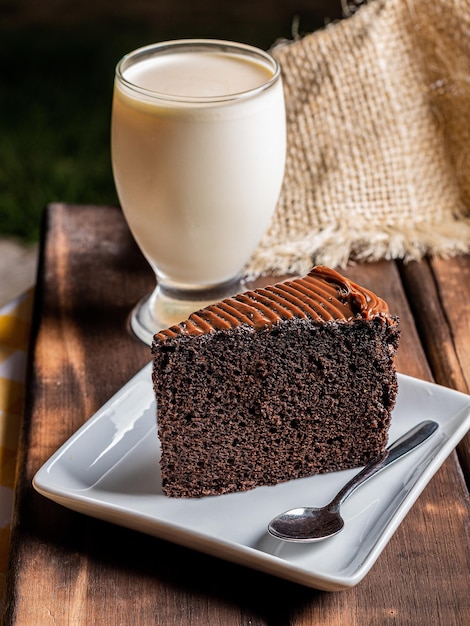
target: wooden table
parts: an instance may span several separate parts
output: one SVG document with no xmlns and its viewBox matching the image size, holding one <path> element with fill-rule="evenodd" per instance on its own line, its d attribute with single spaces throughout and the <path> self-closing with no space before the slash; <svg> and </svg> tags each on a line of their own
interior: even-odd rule
<svg viewBox="0 0 470 626">
<path fill-rule="evenodd" d="M 131 336 L 125 327 L 132 305 L 153 286 L 153 276 L 130 236 L 120 211 L 111 207 L 54 205 L 49 206 L 45 216 L 32 337 L 27 401 L 20 453 L 18 485 L 12 541 L 5 624 L 40 626 L 51 624 L 198 625 L 391 625 L 470 625 L 469 552 L 470 508 L 468 486 L 470 459 L 470 441 L 468 435 L 435 475 L 365 579 L 351 590 L 329 593 L 307 588 L 65 509 L 34 492 L 30 481 L 37 470 L 64 441 L 135 373 L 150 360 L 149 349 Z M 431 260 L 408 264 L 385 262 L 348 268 L 345 273 L 379 293 L 401 317 L 402 339 L 398 360 L 398 371 L 468 392 L 470 388 L 470 258 L 466 256 L 448 260 Z"/>
</svg>

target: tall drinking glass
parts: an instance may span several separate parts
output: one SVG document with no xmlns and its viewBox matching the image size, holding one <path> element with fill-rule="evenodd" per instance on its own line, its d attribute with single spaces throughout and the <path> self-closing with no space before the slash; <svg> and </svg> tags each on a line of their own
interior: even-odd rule
<svg viewBox="0 0 470 626">
<path fill-rule="evenodd" d="M 156 274 L 156 289 L 137 305 L 131 315 L 131 327 L 139 338 L 150 344 L 155 332 L 187 318 L 191 312 L 241 290 L 240 274 L 268 226 L 280 194 L 285 162 L 285 112 L 280 70 L 277 61 L 266 52 L 247 45 L 215 40 L 177 40 L 144 47 L 125 56 L 116 67 L 112 120 L 112 162 L 116 188 L 125 217 L 136 242 Z"/>
</svg>

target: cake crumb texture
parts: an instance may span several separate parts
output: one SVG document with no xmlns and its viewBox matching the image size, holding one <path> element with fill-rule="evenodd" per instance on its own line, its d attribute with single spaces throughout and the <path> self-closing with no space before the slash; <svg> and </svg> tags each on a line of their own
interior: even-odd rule
<svg viewBox="0 0 470 626">
<path fill-rule="evenodd" d="M 362 466 L 375 458 L 386 446 L 391 416 L 397 393 L 397 383 L 394 359 L 399 339 L 398 318 L 380 315 L 370 320 L 358 319 L 317 323 L 308 317 L 282 320 L 261 330 L 242 324 L 230 329 L 198 335 L 180 335 L 153 346 L 154 360 L 153 380 L 157 399 L 158 429 L 161 451 L 162 489 L 170 497 L 198 497 L 241 491 L 320 473 Z"/>
</svg>

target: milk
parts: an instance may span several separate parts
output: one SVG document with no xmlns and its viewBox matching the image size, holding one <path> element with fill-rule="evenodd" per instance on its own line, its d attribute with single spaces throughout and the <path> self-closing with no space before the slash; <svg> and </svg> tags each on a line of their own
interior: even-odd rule
<svg viewBox="0 0 470 626">
<path fill-rule="evenodd" d="M 285 162 L 285 114 L 281 80 L 273 80 L 274 69 L 266 60 L 215 50 L 175 50 L 149 57 L 134 65 L 121 64 L 124 81 L 117 77 L 115 84 L 112 119 L 112 162 L 117 192 L 128 224 L 139 246 L 163 284 L 176 288 L 206 288 L 233 279 L 249 259 L 269 224 L 280 192 Z"/>
</svg>

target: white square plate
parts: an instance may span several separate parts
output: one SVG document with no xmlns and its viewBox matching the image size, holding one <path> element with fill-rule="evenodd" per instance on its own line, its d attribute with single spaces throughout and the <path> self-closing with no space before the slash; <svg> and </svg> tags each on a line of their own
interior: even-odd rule
<svg viewBox="0 0 470 626">
<path fill-rule="evenodd" d="M 399 374 L 398 400 L 392 416 L 390 442 L 424 419 L 432 419 L 439 423 L 439 430 L 420 447 L 373 478 L 356 492 L 341 508 L 346 526 L 341 533 L 322 542 L 311 544 L 291 544 L 272 538 L 267 531 L 267 524 L 276 514 L 297 506 L 326 504 L 357 470 L 350 470 L 296 480 L 271 487 L 260 487 L 247 492 L 193 499 L 174 499 L 162 495 L 159 465 L 159 445 L 156 426 L 156 410 L 149 364 L 134 377 L 70 438 L 43 466 L 34 477 L 33 484 L 39 493 L 70 509 L 151 535 L 314 588 L 332 591 L 353 587 L 368 573 L 396 529 L 439 467 L 470 428 L 470 396 L 436 385 Z"/>
</svg>

